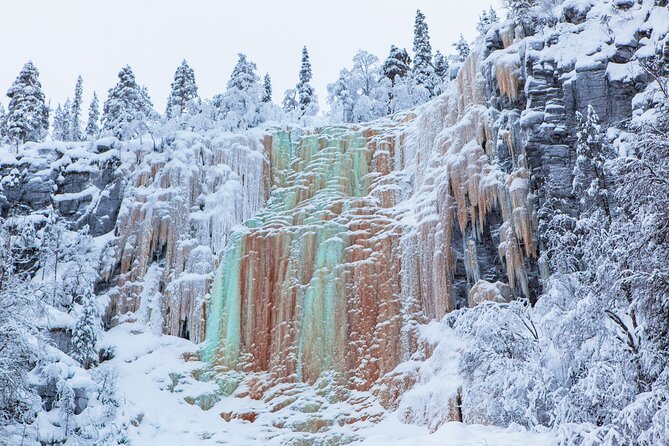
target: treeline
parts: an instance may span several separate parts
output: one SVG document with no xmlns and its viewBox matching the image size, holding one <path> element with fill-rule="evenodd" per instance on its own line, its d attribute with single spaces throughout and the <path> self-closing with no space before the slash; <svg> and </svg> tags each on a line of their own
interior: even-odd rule
<svg viewBox="0 0 669 446">
<path fill-rule="evenodd" d="M 185 59 L 176 70 L 165 110 L 162 115 L 155 110 L 147 88 L 138 82 L 130 65 L 119 70 L 117 84 L 109 90 L 102 107 L 95 92 L 85 117 L 83 109 L 83 78 L 79 76 L 75 85 L 73 98 L 51 109 L 40 84 L 38 68 L 31 62 L 26 63 L 7 93 L 9 100 L 7 112 L 0 103 L 0 141 L 18 144 L 28 141 L 42 141 L 48 137 L 62 141 L 81 141 L 106 136 L 128 139 L 156 131 L 158 126 L 175 129 L 206 130 L 214 127 L 232 131 L 254 127 L 266 121 L 299 122 L 305 117 L 314 116 L 319 112 L 318 98 L 311 83 L 313 76 L 308 49 L 303 47 L 297 85 L 286 91 L 280 105 L 272 102 L 272 82 L 269 74 L 259 77 L 255 63 L 240 53 L 224 92 L 209 99 L 200 98 L 194 72 Z M 382 63 L 376 55 L 361 50 L 354 56 L 352 67 L 341 70 L 339 78 L 328 86 L 328 102 L 331 110 L 330 119 L 334 122 L 360 122 L 378 118 L 425 102 L 443 92 L 448 82 L 455 74 L 459 65 L 469 55 L 469 45 L 463 36 L 454 45 L 454 54 L 447 56 L 438 51 L 433 54 L 425 15 L 418 9 L 415 19 L 413 46 L 413 58 L 406 49 L 392 45 L 389 54 Z M 483 36 L 498 19 L 493 8 L 482 13 L 477 29 Z"/>
</svg>

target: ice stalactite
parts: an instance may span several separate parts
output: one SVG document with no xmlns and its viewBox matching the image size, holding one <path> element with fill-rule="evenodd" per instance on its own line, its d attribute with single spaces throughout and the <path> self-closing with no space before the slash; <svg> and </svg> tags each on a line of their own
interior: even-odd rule
<svg viewBox="0 0 669 446">
<path fill-rule="evenodd" d="M 494 62 L 495 70 L 495 74 L 499 91 L 501 97 L 505 96 L 513 102 L 517 100 L 519 96 L 520 84 L 520 56 L 516 53 L 505 52 L 500 56 L 496 58 Z"/>
<path fill-rule="evenodd" d="M 409 277 L 405 281 L 409 287 L 402 290 L 403 296 L 420 296 L 423 311 L 429 317 L 438 319 L 457 306 L 466 304 L 468 290 L 455 286 L 454 277 L 461 257 L 468 283 L 473 284 L 481 278 L 478 247 L 485 230 L 497 234 L 497 228 L 489 228 L 489 215 L 497 214 L 503 223 L 499 230 L 500 245 L 498 252 L 506 268 L 508 283 L 522 295 L 529 296 L 525 258 L 538 255 L 532 232 L 532 199 L 520 141 L 508 130 L 495 131 L 492 127 L 491 117 L 486 101 L 478 56 L 474 55 L 467 60 L 448 92 L 420 114 L 407 130 L 408 135 L 400 152 L 411 154 L 406 163 L 415 178 L 412 206 L 405 237 L 408 243 L 417 245 L 416 251 L 425 254 L 402 257 L 402 272 Z M 510 174 L 503 170 L 495 148 L 499 143 L 498 137 L 508 147 L 513 166 Z M 499 75 L 510 83 L 503 87 L 512 99 L 517 97 L 517 78 L 504 68 Z"/>
<path fill-rule="evenodd" d="M 164 331 L 169 334 L 185 337 L 199 343 L 204 337 L 206 314 L 204 299 L 210 287 L 219 254 L 227 243 L 227 238 L 233 227 L 252 217 L 264 204 L 268 187 L 266 183 L 269 163 L 258 135 L 230 135 L 215 133 L 200 135 L 186 133 L 178 134 L 176 140 L 162 152 L 138 152 L 138 161 L 128 180 L 134 185 L 127 188 L 128 196 L 124 197 L 116 228 L 117 242 L 116 254 L 117 260 L 110 316 L 119 315 L 138 309 L 145 277 L 152 264 L 161 264 L 163 272 L 158 287 L 164 295 Z"/>
</svg>

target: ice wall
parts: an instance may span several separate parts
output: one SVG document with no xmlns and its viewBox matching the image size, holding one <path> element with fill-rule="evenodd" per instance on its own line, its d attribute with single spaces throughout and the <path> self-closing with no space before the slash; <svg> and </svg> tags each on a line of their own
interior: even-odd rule
<svg viewBox="0 0 669 446">
<path fill-rule="evenodd" d="M 365 390 L 417 351 L 416 326 L 421 322 L 441 318 L 449 311 L 469 304 L 469 291 L 478 281 L 505 282 L 515 295 L 529 295 L 526 258 L 538 254 L 533 236 L 533 212 L 523 151 L 507 134 L 492 129 L 478 57 L 470 57 L 447 93 L 414 115 L 399 116 L 364 126 L 327 128 L 309 133 L 273 131 L 270 153 L 273 187 L 266 207 L 234 234 L 226 249 L 211 294 L 205 357 L 220 371 L 268 372 L 273 380 L 315 382 L 324 371 L 338 371 L 351 388 Z M 511 170 L 503 171 L 492 149 L 501 139 L 516 153 Z M 513 78 L 505 75 L 506 88 L 513 92 Z"/>
<path fill-rule="evenodd" d="M 353 386 L 365 388 L 396 365 L 402 354 L 401 346 L 395 342 L 403 326 L 399 296 L 399 230 L 389 208 L 395 201 L 377 178 L 390 172 L 393 141 L 384 143 L 378 131 L 369 129 L 329 128 L 315 133 L 302 135 L 280 131 L 274 133 L 271 151 L 273 189 L 266 207 L 233 236 L 226 250 L 212 293 L 205 352 L 208 359 L 223 368 L 259 372 L 268 370 L 275 379 L 313 382 L 325 371 L 341 372 Z"/>
<path fill-rule="evenodd" d="M 251 218 L 264 204 L 269 184 L 267 180 L 269 162 L 262 133 L 235 135 L 213 132 L 201 135 L 182 132 L 162 152 L 135 150 L 136 163 L 130 170 L 127 187 L 115 231 L 117 237 L 114 263 L 117 267 L 104 278 L 110 287 L 110 317 L 136 311 L 139 307 L 145 276 L 150 266 L 155 263 L 161 265 L 163 273 L 159 281 L 159 288 L 163 295 L 164 332 L 199 342 L 204 339 L 206 314 L 205 298 L 210 288 L 219 257 L 228 241 L 228 236 L 234 226 Z"/>
</svg>

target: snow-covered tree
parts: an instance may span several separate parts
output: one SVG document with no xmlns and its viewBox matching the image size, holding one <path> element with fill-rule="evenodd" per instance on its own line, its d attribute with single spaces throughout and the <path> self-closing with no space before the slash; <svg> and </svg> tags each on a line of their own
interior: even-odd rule
<svg viewBox="0 0 669 446">
<path fill-rule="evenodd" d="M 499 19 L 495 10 L 491 5 L 488 11 L 483 10 L 480 16 L 477 25 L 477 30 L 481 36 L 485 36 L 492 26 L 494 24 L 499 22 Z"/>
<path fill-rule="evenodd" d="M 168 119 L 182 116 L 184 114 L 194 112 L 196 103 L 199 103 L 198 91 L 193 70 L 184 58 L 181 64 L 177 69 L 174 76 L 174 80 L 171 85 L 171 91 L 167 100 L 166 115 Z"/>
<path fill-rule="evenodd" d="M 328 85 L 328 101 L 331 107 L 331 112 L 336 121 L 341 119 L 341 122 L 353 122 L 353 108 L 355 104 L 356 92 L 349 89 L 353 88 L 352 75 L 348 69 L 342 69 L 336 82 Z"/>
<path fill-rule="evenodd" d="M 269 73 L 266 73 L 263 80 L 263 95 L 261 99 L 262 103 L 268 103 L 272 102 L 272 88 L 271 79 Z"/>
<path fill-rule="evenodd" d="M 577 158 L 573 172 L 573 193 L 578 199 L 585 213 L 590 212 L 593 206 L 601 206 L 605 213 L 610 216 L 607 188 L 604 177 L 604 164 L 606 160 L 604 154 L 603 137 L 599 119 L 593 107 L 589 104 L 586 118 L 580 112 L 576 113 L 578 129 L 576 151 Z"/>
<path fill-rule="evenodd" d="M 412 75 L 417 85 L 424 86 L 432 95 L 435 85 L 435 77 L 434 68 L 432 64 L 433 57 L 428 28 L 425 16 L 420 10 L 417 10 L 415 19 L 413 48 L 414 52 L 413 69 Z"/>
<path fill-rule="evenodd" d="M 98 333 L 101 327 L 100 319 L 94 294 L 91 288 L 81 298 L 81 311 L 77 318 L 75 326 L 72 332 L 73 356 L 83 367 L 87 369 L 98 363 L 98 355 L 96 345 L 98 337 Z"/>
<path fill-rule="evenodd" d="M 392 85 L 395 85 L 397 77 L 404 79 L 410 74 L 411 68 L 411 59 L 406 49 L 400 48 L 394 45 L 392 45 L 388 56 L 384 62 L 382 68 L 384 76 L 389 79 Z"/>
<path fill-rule="evenodd" d="M 296 89 L 290 88 L 292 89 L 287 89 L 284 93 L 284 97 L 282 101 L 282 107 L 285 112 L 288 113 L 294 112 L 298 107 L 298 95 Z"/>
<path fill-rule="evenodd" d="M 301 115 L 315 115 L 318 110 L 317 102 L 314 90 L 310 83 L 312 76 L 312 69 L 307 48 L 305 46 L 302 50 L 301 66 L 299 74 L 299 81 L 296 87 L 296 89 L 298 96 L 298 106 Z"/>
<path fill-rule="evenodd" d="M 504 5 L 508 12 L 508 18 L 512 19 L 521 29 L 526 35 L 530 35 L 533 33 L 536 23 L 535 24 L 536 19 L 533 13 L 533 8 L 537 6 L 538 0 L 505 0 Z"/>
<path fill-rule="evenodd" d="M 240 53 L 228 83 L 226 92 L 213 97 L 213 104 L 219 112 L 217 118 L 224 128 L 230 130 L 254 127 L 262 121 L 261 106 L 262 90 L 256 70 L 256 64 L 246 59 L 246 55 Z"/>
<path fill-rule="evenodd" d="M 30 415 L 35 404 L 39 404 L 40 400 L 29 380 L 29 373 L 42 357 L 43 339 L 35 320 L 43 315 L 43 306 L 39 299 L 39 291 L 36 284 L 31 280 L 29 264 L 33 263 L 31 257 L 24 254 L 34 249 L 35 239 L 31 234 L 32 225 L 26 225 L 21 229 L 9 225 L 7 221 L 0 217 L 0 418 L 4 423 L 21 420 Z"/>
<path fill-rule="evenodd" d="M 328 86 L 330 103 L 335 116 L 341 116 L 345 122 L 365 122 L 385 115 L 387 111 L 388 90 L 386 85 L 381 82 L 382 74 L 378 58 L 374 55 L 361 49 L 353 58 L 353 66 L 351 70 L 342 70 L 338 81 Z"/>
<path fill-rule="evenodd" d="M 434 63 L 435 73 L 438 78 L 441 82 L 448 80 L 449 70 L 449 66 L 448 59 L 439 51 L 437 51 L 434 58 Z"/>
<path fill-rule="evenodd" d="M 79 141 L 82 139 L 81 124 L 81 115 L 83 100 L 83 80 L 81 76 L 78 76 L 75 88 L 74 99 L 72 100 L 70 114 L 71 119 L 70 130 L 71 141 Z"/>
<path fill-rule="evenodd" d="M 52 135 L 53 139 L 58 141 L 62 141 L 66 140 L 67 134 L 66 126 L 65 122 L 65 117 L 62 105 L 58 104 L 54 112 L 54 115 L 52 129 Z"/>
<path fill-rule="evenodd" d="M 42 141 L 46 135 L 49 123 L 49 109 L 45 102 L 45 98 L 39 79 L 39 72 L 30 60 L 23 67 L 19 75 L 7 92 L 7 96 L 10 98 L 6 120 L 7 133 L 10 139 L 15 142 L 20 143 L 27 141 Z"/>
<path fill-rule="evenodd" d="M 470 48 L 468 43 L 461 33 L 457 42 L 453 43 L 453 45 L 456 51 L 458 61 L 463 62 L 469 56 L 470 52 Z"/>
<path fill-rule="evenodd" d="M 99 101 L 96 93 L 94 91 L 93 98 L 89 106 L 88 113 L 88 118 L 86 127 L 85 131 L 88 138 L 96 138 L 99 134 L 100 130 L 99 123 L 100 114 L 99 109 Z"/>
<path fill-rule="evenodd" d="M 119 81 L 114 87 L 109 90 L 108 97 L 103 106 L 102 127 L 103 131 L 121 139 L 127 139 L 138 135 L 137 123 L 145 120 L 149 118 L 152 112 L 152 105 L 147 91 L 137 83 L 135 76 L 130 66 L 124 66 L 118 74 Z"/>
<path fill-rule="evenodd" d="M 55 109 L 52 130 L 52 136 L 54 140 L 63 141 L 69 141 L 73 140 L 72 129 L 72 125 L 73 121 L 72 116 L 72 105 L 69 98 L 68 98 L 62 107 L 59 103 L 56 109 Z"/>
<path fill-rule="evenodd" d="M 5 134 L 7 133 L 6 128 L 6 112 L 4 107 L 2 103 L 0 103 L 0 142 L 1 142 L 5 139 L 7 135 Z"/>
<path fill-rule="evenodd" d="M 54 404 L 55 408 L 59 414 L 57 423 L 60 425 L 62 438 L 67 439 L 71 438 L 76 424 L 74 419 L 75 411 L 75 393 L 67 379 L 59 379 L 56 384 L 57 395 Z"/>
</svg>

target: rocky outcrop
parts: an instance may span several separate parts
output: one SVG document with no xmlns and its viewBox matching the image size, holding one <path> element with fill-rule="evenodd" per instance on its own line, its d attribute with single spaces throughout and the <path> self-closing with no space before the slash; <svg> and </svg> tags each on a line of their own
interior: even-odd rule
<svg viewBox="0 0 669 446">
<path fill-rule="evenodd" d="M 68 221 L 71 229 L 76 230 L 88 225 L 91 235 L 97 236 L 110 232 L 115 226 L 122 200 L 125 183 L 122 173 L 117 141 L 109 140 L 94 144 L 81 144 L 49 143 L 24 145 L 14 154 L 7 153 L 0 161 L 0 214 L 4 217 L 24 215 L 52 209 Z"/>
</svg>

